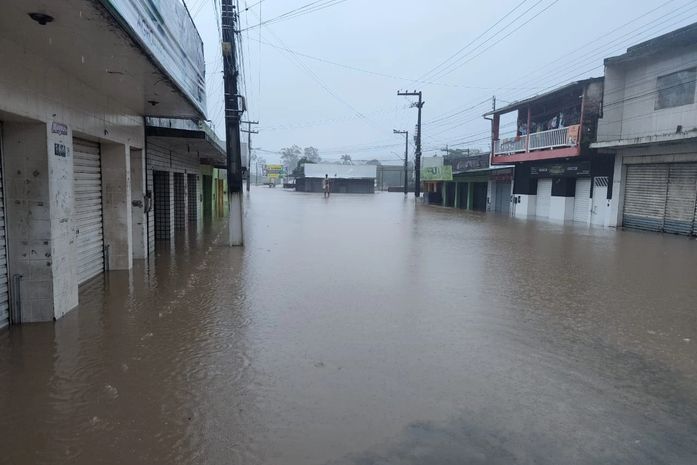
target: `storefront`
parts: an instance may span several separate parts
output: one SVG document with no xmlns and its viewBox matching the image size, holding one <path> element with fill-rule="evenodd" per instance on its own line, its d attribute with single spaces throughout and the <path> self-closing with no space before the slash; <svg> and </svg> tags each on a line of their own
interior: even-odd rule
<svg viewBox="0 0 697 465">
<path fill-rule="evenodd" d="M 697 163 L 648 163 L 644 164 L 626 164 L 622 223 L 623 227 L 685 235 L 697 235 L 696 209 L 697 199 Z"/>
<path fill-rule="evenodd" d="M 563 221 L 572 221 L 590 224 L 603 224 L 606 214 L 611 193 L 608 189 L 611 183 L 613 156 L 596 156 L 595 158 L 570 162 L 550 163 L 526 163 L 516 165 L 513 195 L 514 215 L 520 217 L 535 217 Z"/>
</svg>

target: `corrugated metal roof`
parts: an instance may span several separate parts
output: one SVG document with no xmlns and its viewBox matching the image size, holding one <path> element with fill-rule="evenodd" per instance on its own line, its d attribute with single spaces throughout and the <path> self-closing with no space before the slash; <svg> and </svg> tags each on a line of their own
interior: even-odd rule
<svg viewBox="0 0 697 465">
<path fill-rule="evenodd" d="M 376 165 L 344 165 L 336 164 L 320 163 L 318 164 L 304 164 L 304 173 L 306 178 L 324 178 L 327 174 L 330 178 L 345 179 L 359 179 L 376 178 Z"/>
</svg>

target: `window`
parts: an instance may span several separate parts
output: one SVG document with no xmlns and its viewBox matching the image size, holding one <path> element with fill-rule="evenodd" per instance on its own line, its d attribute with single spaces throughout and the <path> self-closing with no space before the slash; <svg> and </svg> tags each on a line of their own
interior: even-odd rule
<svg viewBox="0 0 697 465">
<path fill-rule="evenodd" d="M 663 76 L 658 77 L 657 84 L 657 97 L 655 105 L 655 110 L 680 106 L 694 103 L 695 87 L 697 76 L 697 68 L 684 70 Z"/>
</svg>

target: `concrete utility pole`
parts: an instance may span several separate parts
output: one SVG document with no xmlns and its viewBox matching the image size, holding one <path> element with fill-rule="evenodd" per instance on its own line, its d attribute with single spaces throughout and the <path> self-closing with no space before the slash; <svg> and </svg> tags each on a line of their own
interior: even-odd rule
<svg viewBox="0 0 697 465">
<path fill-rule="evenodd" d="M 420 179 L 421 157 L 422 152 L 421 143 L 421 126 L 422 108 L 425 102 L 422 101 L 422 91 L 404 92 L 398 91 L 396 95 L 403 96 L 418 96 L 419 102 L 411 105 L 418 108 L 418 115 L 415 140 L 416 144 L 415 157 L 415 198 L 420 198 Z"/>
<path fill-rule="evenodd" d="M 248 134 L 248 142 L 247 149 L 248 153 L 247 168 L 247 178 L 246 189 L 248 193 L 250 191 L 251 175 L 251 134 L 257 134 L 260 132 L 257 130 L 252 130 L 250 125 L 256 125 L 260 123 L 257 121 L 243 121 L 241 122 L 248 125 L 247 130 L 241 130 Z"/>
<path fill-rule="evenodd" d="M 238 94 L 238 79 L 239 73 L 237 61 L 235 34 L 235 23 L 238 15 L 233 5 L 233 0 L 222 0 L 221 18 L 222 34 L 222 47 L 223 63 L 226 135 L 227 169 L 229 214 L 229 241 L 231 246 L 242 246 L 244 242 L 243 233 L 242 175 L 240 132 L 240 123 L 241 117 L 245 110 L 244 98 Z M 240 109 L 240 98 L 243 104 Z"/>
<path fill-rule="evenodd" d="M 407 196 L 408 194 L 408 150 L 409 134 L 408 130 L 396 130 L 392 129 L 394 134 L 405 134 L 405 144 L 404 167 L 404 195 Z"/>
</svg>

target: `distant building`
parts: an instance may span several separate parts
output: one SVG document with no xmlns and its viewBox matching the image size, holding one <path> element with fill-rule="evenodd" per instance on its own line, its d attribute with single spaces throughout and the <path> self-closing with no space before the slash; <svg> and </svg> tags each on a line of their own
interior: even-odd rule
<svg viewBox="0 0 697 465">
<path fill-rule="evenodd" d="M 351 165 L 329 164 L 312 164 L 308 163 L 303 165 L 304 174 L 296 179 L 295 189 L 299 192 L 323 192 L 323 181 L 327 174 L 330 180 L 332 193 L 375 193 L 376 165 Z"/>
<path fill-rule="evenodd" d="M 626 54 L 605 59 L 605 82 L 603 115 L 599 123 L 597 142 L 591 147 L 610 156 L 615 155 L 614 170 L 612 178 L 610 206 L 602 221 L 609 225 L 697 236 L 697 221 L 695 207 L 697 200 L 697 103 L 695 99 L 697 73 L 697 23 L 683 28 L 628 48 Z"/>
<path fill-rule="evenodd" d="M 376 181 L 377 189 L 381 191 L 396 191 L 403 192 L 405 176 L 407 177 L 408 189 L 413 190 L 414 176 L 414 170 L 413 163 L 410 162 L 407 167 L 406 173 L 403 165 L 388 165 L 382 164 L 377 166 L 377 176 Z"/>
</svg>

